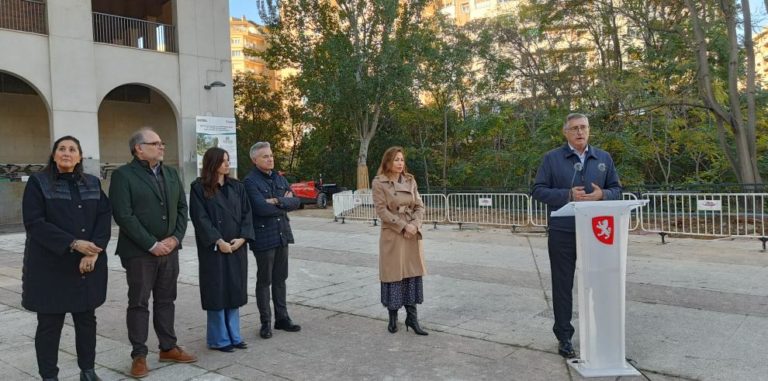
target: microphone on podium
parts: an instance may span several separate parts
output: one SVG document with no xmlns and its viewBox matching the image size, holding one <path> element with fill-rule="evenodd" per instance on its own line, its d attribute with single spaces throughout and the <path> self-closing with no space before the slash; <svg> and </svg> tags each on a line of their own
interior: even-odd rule
<svg viewBox="0 0 768 381">
<path fill-rule="evenodd" d="M 573 196 L 572 191 L 577 173 L 581 172 L 583 169 L 583 164 L 580 162 L 575 162 L 573 168 L 574 166 L 574 171 L 569 189 L 570 196 L 571 200 L 573 200 Z"/>
</svg>

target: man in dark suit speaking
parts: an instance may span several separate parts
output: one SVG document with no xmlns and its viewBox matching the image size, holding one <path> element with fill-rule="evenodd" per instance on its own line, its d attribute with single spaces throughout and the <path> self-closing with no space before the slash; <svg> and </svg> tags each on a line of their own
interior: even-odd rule
<svg viewBox="0 0 768 381">
<path fill-rule="evenodd" d="M 550 212 L 558 209 L 571 201 L 583 201 L 616 200 L 622 197 L 619 178 L 610 154 L 588 144 L 590 133 L 588 117 L 583 114 L 573 113 L 567 116 L 562 129 L 568 143 L 545 154 L 536 176 L 532 197 L 547 205 Z M 562 357 L 571 358 L 576 356 L 571 340 L 575 330 L 571 323 L 572 315 L 572 292 L 576 260 L 575 217 L 548 217 L 548 249 L 551 269 L 553 306 L 555 321 L 553 328 L 554 333 L 559 342 L 558 352 Z"/>
</svg>

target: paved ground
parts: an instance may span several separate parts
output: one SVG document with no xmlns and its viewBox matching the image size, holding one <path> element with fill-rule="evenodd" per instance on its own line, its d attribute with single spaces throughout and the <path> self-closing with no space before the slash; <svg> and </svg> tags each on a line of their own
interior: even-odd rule
<svg viewBox="0 0 768 381">
<path fill-rule="evenodd" d="M 200 306 L 197 284 L 197 263 L 191 229 L 184 241 L 176 324 L 180 343 L 201 357 L 197 364 L 159 364 L 155 353 L 148 358 L 152 370 L 147 380 L 402 380 L 580 380 L 557 354 L 551 330 L 552 319 L 546 239 L 542 234 L 514 234 L 500 229 L 462 230 L 443 225 L 424 234 L 429 275 L 425 279 L 425 302 L 419 310 L 423 326 L 431 333 L 425 338 L 403 330 L 393 335 L 386 331 L 386 311 L 378 302 L 377 254 L 378 228 L 364 222 L 333 223 L 329 218 L 293 217 L 293 223 L 297 244 L 292 246 L 289 288 L 289 309 L 294 320 L 304 327 L 300 333 L 275 332 L 273 339 L 263 340 L 257 337 L 258 317 L 253 298 L 241 311 L 243 335 L 251 348 L 228 354 L 205 349 L 205 315 Z M 645 376 L 621 380 L 751 380 L 768 379 L 768 365 L 764 350 L 768 335 L 768 258 L 757 240 L 718 240 L 668 239 L 669 244 L 661 245 L 658 236 L 633 235 L 630 239 L 627 294 L 627 355 Z M 7 232 L 0 237 L 0 379 L 24 380 L 37 378 L 33 339 L 36 323 L 35 315 L 20 307 L 20 279 L 24 234 Z M 127 379 L 130 349 L 124 321 L 127 289 L 123 271 L 116 257 L 109 255 L 110 278 L 108 300 L 98 311 L 97 373 L 105 380 Z M 68 319 L 60 349 L 61 380 L 78 380 L 72 324 Z M 255 286 L 255 260 L 250 262 L 250 290 Z M 157 348 L 156 339 L 150 338 L 150 348 Z"/>
</svg>

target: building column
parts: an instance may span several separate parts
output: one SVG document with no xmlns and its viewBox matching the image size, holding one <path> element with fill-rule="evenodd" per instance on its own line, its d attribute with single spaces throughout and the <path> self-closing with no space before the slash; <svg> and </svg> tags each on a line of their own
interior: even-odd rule
<svg viewBox="0 0 768 381">
<path fill-rule="evenodd" d="M 99 176 L 100 152 L 99 148 L 98 113 L 99 102 L 96 98 L 96 70 L 92 26 L 91 3 L 87 0 L 59 0 L 46 2 L 49 27 L 49 51 L 51 83 L 51 99 L 52 125 L 51 137 L 54 141 L 63 135 L 71 135 L 80 140 L 83 151 L 83 162 L 86 172 Z"/>
</svg>

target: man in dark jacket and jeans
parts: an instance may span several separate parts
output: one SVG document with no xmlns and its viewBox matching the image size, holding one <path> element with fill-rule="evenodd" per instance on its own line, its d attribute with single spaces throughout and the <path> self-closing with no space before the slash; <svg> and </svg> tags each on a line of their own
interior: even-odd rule
<svg viewBox="0 0 768 381">
<path fill-rule="evenodd" d="M 274 328 L 291 332 L 298 332 L 302 328 L 291 321 L 287 311 L 286 298 L 286 280 L 288 276 L 288 244 L 294 243 L 287 212 L 297 209 L 301 201 L 294 197 L 285 178 L 274 171 L 274 159 L 269 142 L 258 142 L 251 147 L 250 154 L 254 167 L 245 178 L 244 182 L 252 208 L 255 238 L 251 245 L 257 264 L 257 276 L 256 295 L 261 323 L 260 336 L 265 339 L 272 337 L 271 327 L 270 286 L 275 313 L 275 321 Z"/>
<path fill-rule="evenodd" d="M 545 155 L 536 175 L 533 191 L 533 198 L 546 204 L 552 212 L 572 201 L 621 200 L 621 186 L 612 158 L 608 153 L 588 144 L 589 134 L 589 119 L 583 114 L 573 113 L 567 116 L 562 130 L 568 144 L 550 151 Z M 558 351 L 563 357 L 572 358 L 576 356 L 571 340 L 574 333 L 574 328 L 571 323 L 572 313 L 572 291 L 576 260 L 575 217 L 548 217 L 548 247 L 551 269 L 553 306 L 555 318 L 553 330 L 559 342 Z"/>
</svg>

